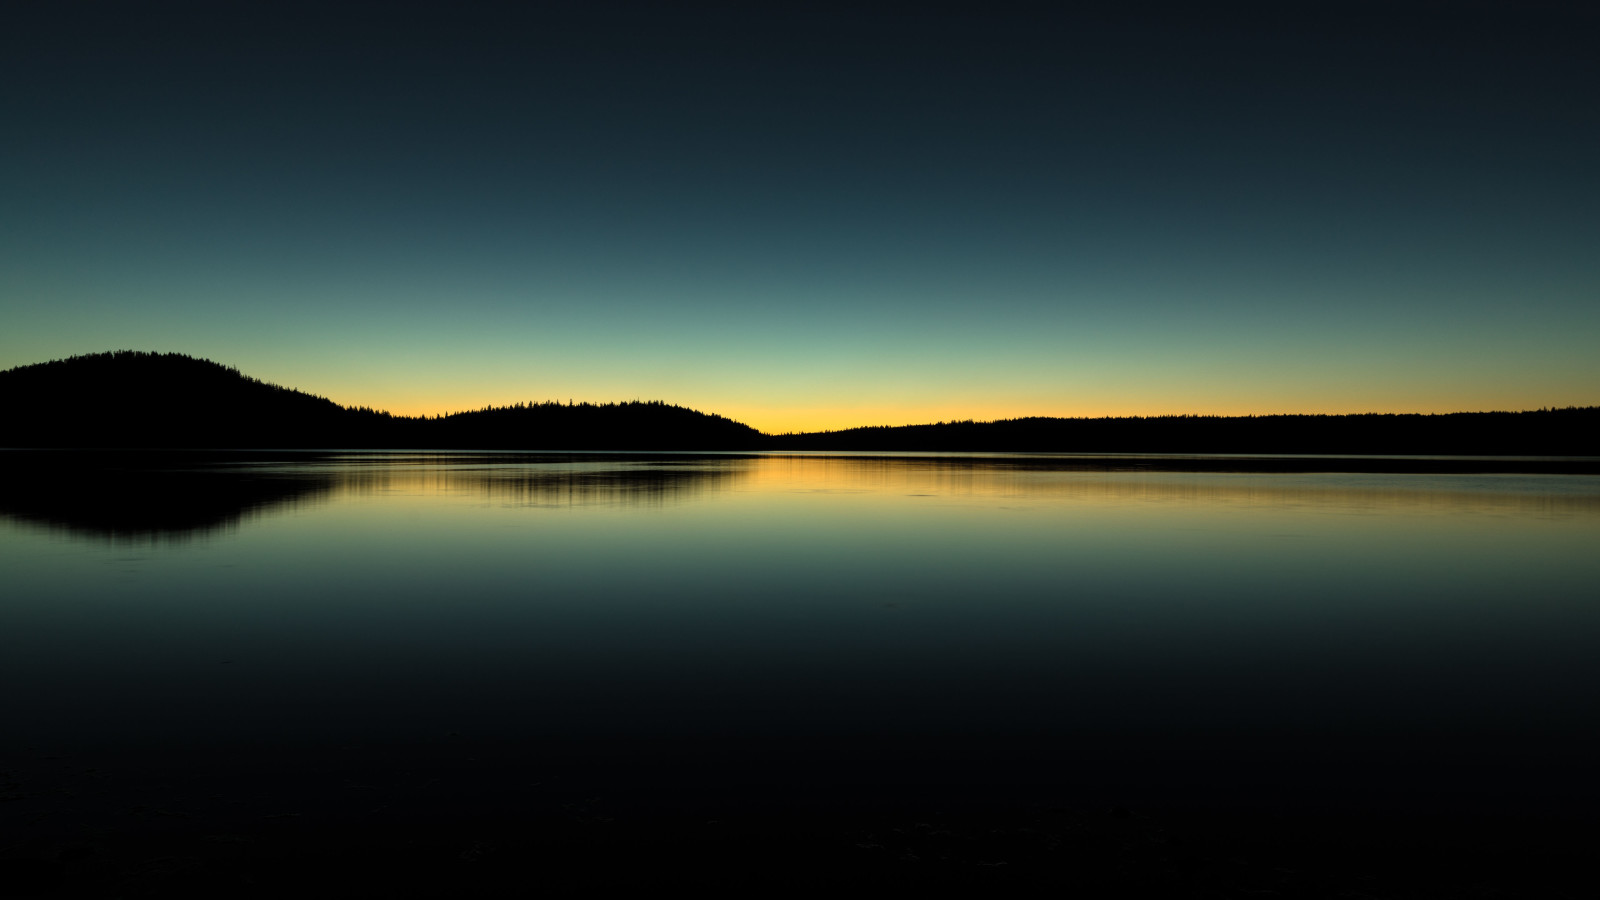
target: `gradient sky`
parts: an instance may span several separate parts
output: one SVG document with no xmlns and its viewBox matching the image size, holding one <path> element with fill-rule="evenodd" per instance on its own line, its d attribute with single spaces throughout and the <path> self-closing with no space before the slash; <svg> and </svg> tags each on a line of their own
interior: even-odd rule
<svg viewBox="0 0 1600 900">
<path fill-rule="evenodd" d="M 345 403 L 416 414 L 528 401 L 662 399 L 780 431 L 1015 415 L 1512 410 L 1600 403 L 1600 18 L 1581 4 L 1439 3 L 1115 4 L 1116 13 L 944 5 L 569 4 L 90 4 L 8 4 L 0 16 L 0 368 L 116 348 L 184 352 Z"/>
</svg>

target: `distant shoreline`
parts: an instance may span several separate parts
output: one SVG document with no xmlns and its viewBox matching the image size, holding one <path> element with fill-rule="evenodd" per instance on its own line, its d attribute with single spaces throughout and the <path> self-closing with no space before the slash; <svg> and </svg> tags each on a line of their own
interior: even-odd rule
<svg viewBox="0 0 1600 900">
<path fill-rule="evenodd" d="M 396 416 L 366 407 L 345 407 L 321 397 L 247 377 L 234 368 L 182 355 L 118 351 L 24 366 L 0 372 L 0 394 L 9 406 L 0 422 L 0 447 L 205 448 L 430 447 L 442 450 L 547 450 L 843 452 L 958 453 L 1072 453 L 1183 456 L 1362 458 L 1427 457 L 1593 458 L 1600 455 L 1600 406 L 1553 408 L 1515 412 L 1458 412 L 1454 413 L 1083 418 L 1032 417 L 985 422 L 963 421 L 771 435 L 725 417 L 659 401 L 612 403 L 523 403 L 428 418 Z"/>
<path fill-rule="evenodd" d="M 32 468 L 115 467 L 133 469 L 223 465 L 279 459 L 287 463 L 310 462 L 325 458 L 450 457 L 450 462 L 470 464 L 477 458 L 499 464 L 511 462 L 552 463 L 568 459 L 595 462 L 639 463 L 792 456 L 803 458 L 920 461 L 945 467 L 1000 466 L 1015 469 L 1072 472 L 1116 472 L 1256 474 L 1600 475 L 1600 456 L 1419 455 L 1100 453 L 1020 451 L 984 451 L 717 449 L 658 450 L 648 449 L 577 449 L 417 448 L 394 447 L 296 448 L 0 447 L 0 458 Z"/>
</svg>

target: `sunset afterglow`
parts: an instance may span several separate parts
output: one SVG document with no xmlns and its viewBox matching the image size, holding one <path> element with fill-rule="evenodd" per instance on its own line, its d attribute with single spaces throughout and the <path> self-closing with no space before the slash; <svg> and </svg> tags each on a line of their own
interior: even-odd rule
<svg viewBox="0 0 1600 900">
<path fill-rule="evenodd" d="M 168 18 L 113 4 L 93 18 L 54 14 L 46 4 L 21 15 L 0 41 L 0 103 L 10 136 L 0 149 L 0 368 L 119 348 L 185 353 L 341 402 L 419 416 L 529 401 L 657 399 L 737 419 L 767 432 L 1032 416 L 1466 411 L 1594 404 L 1600 399 L 1600 242 L 1592 47 L 1576 21 L 1460 10 L 1450 16 L 1359 8 L 1301 19 L 1174 9 L 1163 19 L 1058 12 L 759 14 L 626 7 L 625 16 L 544 8 L 395 18 L 318 11 L 314 29 L 291 14 L 203 9 Z"/>
</svg>

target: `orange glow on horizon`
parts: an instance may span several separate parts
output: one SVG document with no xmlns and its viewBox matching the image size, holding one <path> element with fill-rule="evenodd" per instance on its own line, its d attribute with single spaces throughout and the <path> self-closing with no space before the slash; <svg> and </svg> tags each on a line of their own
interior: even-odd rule
<svg viewBox="0 0 1600 900">
<path fill-rule="evenodd" d="M 600 404 L 654 399 L 741 422 L 769 435 L 845 430 L 868 427 L 890 427 L 970 420 L 980 422 L 1033 417 L 1070 418 L 1106 418 L 1178 416 L 1226 416 L 1397 414 L 1441 414 L 1461 412 L 1521 411 L 1552 407 L 1590 405 L 1581 403 L 1462 403 L 1425 408 L 1395 404 L 1307 404 L 1303 405 L 1242 403 L 1218 405 L 1202 409 L 1184 409 L 1167 406 L 1119 407 L 1080 406 L 1056 409 L 1010 405 L 980 408 L 920 404 L 840 407 L 769 408 L 652 398 L 598 399 L 573 397 L 571 402 Z M 432 405 L 390 405 L 334 400 L 345 405 L 372 407 L 402 417 L 429 417 L 535 401 L 509 399 Z"/>
</svg>

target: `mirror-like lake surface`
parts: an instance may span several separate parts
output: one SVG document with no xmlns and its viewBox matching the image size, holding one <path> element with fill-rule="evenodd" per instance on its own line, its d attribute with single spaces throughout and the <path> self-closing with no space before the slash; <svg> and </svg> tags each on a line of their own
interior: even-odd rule
<svg viewBox="0 0 1600 900">
<path fill-rule="evenodd" d="M 1163 471 L 1158 459 L 1116 464 L 1002 457 L 469 455 L 386 453 L 131 459 L 17 455 L 0 498 L 0 754 L 57 757 L 85 767 L 145 764 L 266 784 L 280 770 L 337 781 L 355 771 L 483 773 L 484 791 L 499 797 L 563 782 L 645 792 L 863 794 L 901 790 L 1092 802 L 1555 809 L 1598 799 L 1587 771 L 1600 746 L 1600 480 L 1597 476 Z"/>
</svg>

